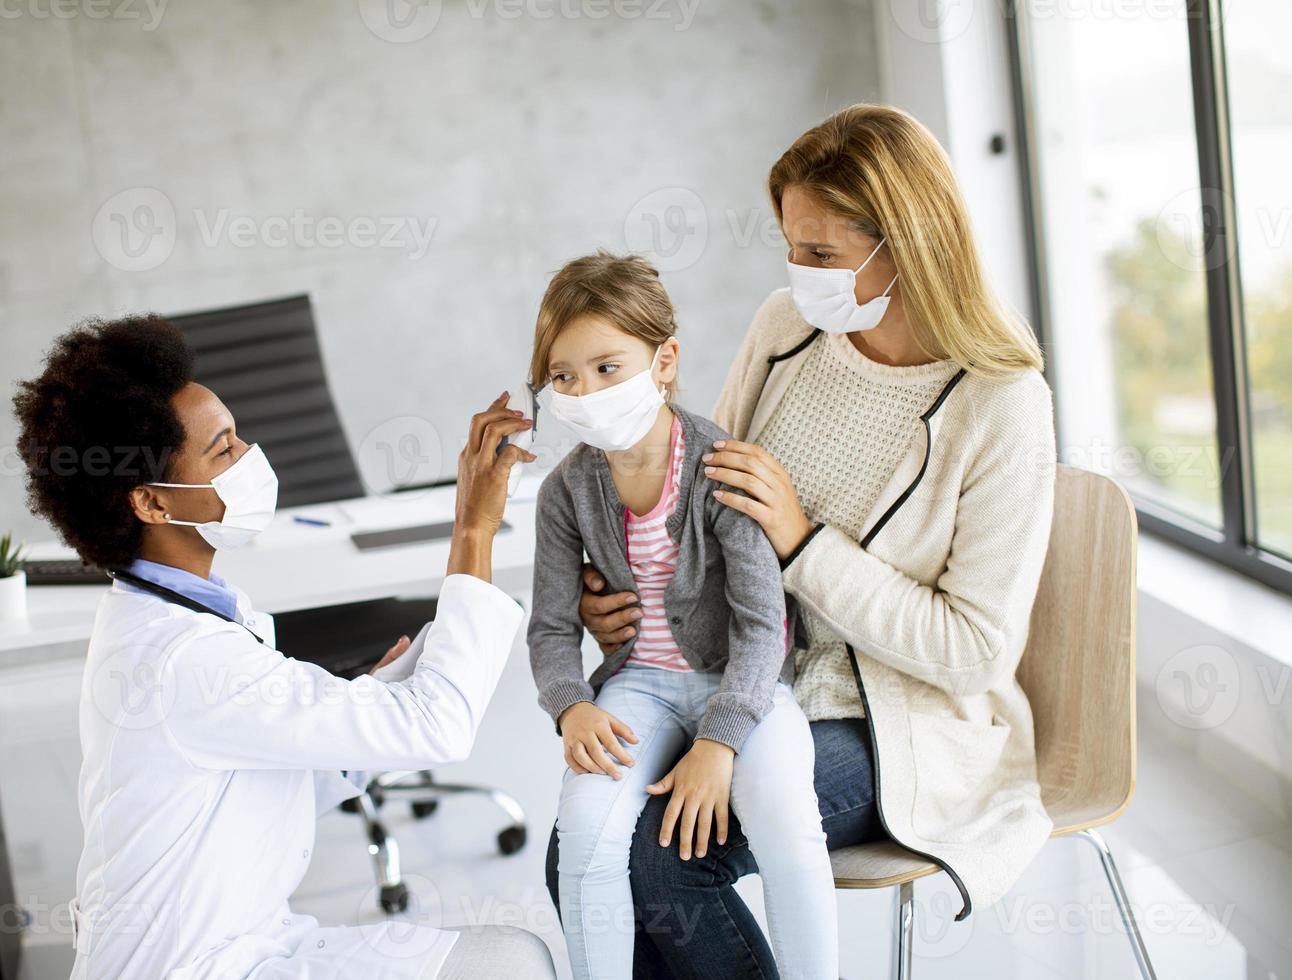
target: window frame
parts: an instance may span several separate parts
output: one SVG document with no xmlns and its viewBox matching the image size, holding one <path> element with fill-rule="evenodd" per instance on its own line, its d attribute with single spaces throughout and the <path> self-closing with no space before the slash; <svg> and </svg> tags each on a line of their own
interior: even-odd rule
<svg viewBox="0 0 1292 980">
<path fill-rule="evenodd" d="M 1132 494 L 1141 528 L 1286 594 L 1292 595 L 1292 562 L 1256 545 L 1256 509 L 1240 260 L 1237 244 L 1233 166 L 1221 0 L 1185 0 L 1199 178 L 1203 206 L 1214 223 L 1208 225 L 1223 261 L 1206 263 L 1207 321 L 1221 481 L 1221 527 L 1218 531 L 1137 494 Z M 1035 74 L 1031 56 L 1027 0 L 1006 0 L 1005 16 L 1024 217 L 1033 324 L 1041 344 L 1049 350 L 1053 332 L 1044 231 L 1045 214 L 1039 191 L 1041 167 L 1036 148 Z M 1047 357 L 1047 375 L 1056 400 L 1062 397 Z"/>
</svg>

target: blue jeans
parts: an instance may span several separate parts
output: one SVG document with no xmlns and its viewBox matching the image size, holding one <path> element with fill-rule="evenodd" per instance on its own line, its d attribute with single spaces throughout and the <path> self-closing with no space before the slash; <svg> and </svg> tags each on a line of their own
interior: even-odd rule
<svg viewBox="0 0 1292 980">
<path fill-rule="evenodd" d="M 634 977 L 638 980 L 653 978 L 722 978 L 760 980 L 778 977 L 774 956 L 760 927 L 733 887 L 738 878 L 759 871 L 744 833 L 733 815 L 725 847 L 711 840 L 706 857 L 681 861 L 676 844 L 664 849 L 657 844 L 667 797 L 650 797 L 639 819 L 630 852 L 631 884 L 635 916 Z M 875 800 L 872 747 L 866 722 L 860 718 L 810 722 L 815 751 L 814 782 L 828 848 L 835 849 L 884 838 Z M 547 885 L 555 905 L 560 908 L 557 868 L 557 837 L 554 829 L 549 845 L 546 868 Z"/>
</svg>

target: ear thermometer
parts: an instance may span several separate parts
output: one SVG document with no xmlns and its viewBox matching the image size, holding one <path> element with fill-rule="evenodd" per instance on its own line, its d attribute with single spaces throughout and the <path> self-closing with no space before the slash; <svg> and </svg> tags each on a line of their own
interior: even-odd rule
<svg viewBox="0 0 1292 980">
<path fill-rule="evenodd" d="M 499 454 L 507 445 L 514 444 L 526 452 L 532 446 L 537 425 L 538 406 L 535 389 L 526 381 L 511 393 L 506 408 L 519 411 L 534 424 L 529 428 L 503 437 L 498 449 Z M 515 464 L 512 468 L 509 478 L 507 494 L 509 498 L 515 494 L 521 475 L 521 464 Z"/>
</svg>

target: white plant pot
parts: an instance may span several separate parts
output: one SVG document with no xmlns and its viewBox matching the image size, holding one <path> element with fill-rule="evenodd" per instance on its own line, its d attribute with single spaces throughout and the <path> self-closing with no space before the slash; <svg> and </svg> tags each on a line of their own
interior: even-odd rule
<svg viewBox="0 0 1292 980">
<path fill-rule="evenodd" d="M 25 572 L 20 571 L 14 575 L 0 578 L 0 621 L 9 621 L 25 619 L 27 615 L 26 576 Z"/>
</svg>

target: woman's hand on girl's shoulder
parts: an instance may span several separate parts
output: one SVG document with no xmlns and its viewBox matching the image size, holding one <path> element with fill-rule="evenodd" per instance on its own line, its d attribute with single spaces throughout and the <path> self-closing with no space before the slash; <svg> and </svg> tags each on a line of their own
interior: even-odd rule
<svg viewBox="0 0 1292 980">
<path fill-rule="evenodd" d="M 750 516 L 760 524 L 780 559 L 785 560 L 811 531 L 813 526 L 805 514 L 790 475 L 774 456 L 757 444 L 728 439 L 715 441 L 713 451 L 704 455 L 705 475 L 710 479 L 744 491 L 748 496 L 727 491 L 715 491 L 714 496 L 723 504 Z"/>
</svg>

